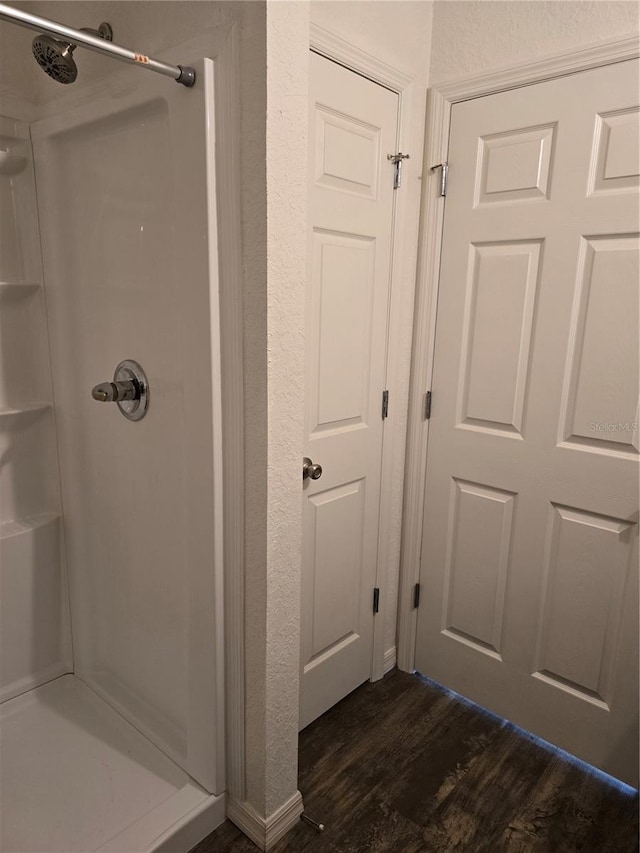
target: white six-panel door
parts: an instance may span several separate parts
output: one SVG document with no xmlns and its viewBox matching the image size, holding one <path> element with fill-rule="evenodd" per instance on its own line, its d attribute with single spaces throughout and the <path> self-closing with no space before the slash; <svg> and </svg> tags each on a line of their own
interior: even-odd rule
<svg viewBox="0 0 640 853">
<path fill-rule="evenodd" d="M 376 573 L 383 424 L 381 406 L 384 391 L 393 209 L 393 169 L 386 156 L 396 150 L 398 95 L 312 52 L 310 74 L 309 247 L 306 331 L 305 454 L 323 467 L 322 478 L 303 482 L 304 530 L 300 724 L 302 728 L 370 677 L 372 660 L 373 600 Z"/>
<path fill-rule="evenodd" d="M 427 473 L 416 669 L 628 782 L 638 784 L 638 699 L 638 213 L 638 62 L 634 60 L 459 104 L 452 108 L 449 193 L 446 200 Z"/>
</svg>

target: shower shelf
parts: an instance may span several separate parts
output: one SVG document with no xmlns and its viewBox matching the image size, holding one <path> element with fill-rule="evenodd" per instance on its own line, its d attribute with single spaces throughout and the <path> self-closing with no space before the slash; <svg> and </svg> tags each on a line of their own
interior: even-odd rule
<svg viewBox="0 0 640 853">
<path fill-rule="evenodd" d="M 57 513 L 43 513 L 41 514 L 28 516 L 0 523 L 0 540 L 32 531 L 58 520 L 61 516 Z"/>
<path fill-rule="evenodd" d="M 0 281 L 0 290 L 10 290 L 14 289 L 33 290 L 40 288 L 41 284 L 38 282 L 18 281 Z"/>
<path fill-rule="evenodd" d="M 10 282 L 0 281 L 0 299 L 4 296 L 8 298 L 15 296 L 26 296 L 36 292 L 41 288 L 41 284 L 37 282 Z"/>
<path fill-rule="evenodd" d="M 0 148 L 9 150 L 26 146 L 28 142 L 27 137 L 13 134 L 0 133 Z M 4 120 L 1 125 L 6 126 L 7 120 L 2 117 Z M 7 121 L 12 125 L 15 123 L 10 119 Z"/>
<path fill-rule="evenodd" d="M 10 149 L 0 147 L 0 176 L 12 177 L 23 171 L 29 162 L 25 156 L 16 153 Z"/>
<path fill-rule="evenodd" d="M 35 414 L 43 412 L 51 408 L 51 404 L 44 402 L 33 402 L 35 403 L 26 404 L 19 406 L 4 406 L 0 407 L 0 422 L 10 421 L 13 418 L 18 418 L 25 417 L 31 414 Z"/>
</svg>

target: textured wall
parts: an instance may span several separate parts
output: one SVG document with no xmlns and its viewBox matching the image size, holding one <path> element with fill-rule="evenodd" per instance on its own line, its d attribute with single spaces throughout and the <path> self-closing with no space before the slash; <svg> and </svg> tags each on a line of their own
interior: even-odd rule
<svg viewBox="0 0 640 853">
<path fill-rule="evenodd" d="M 306 142 L 308 9 L 305 3 L 275 3 L 265 12 L 264 4 L 243 4 L 243 56 L 248 64 L 243 66 L 243 226 L 245 293 L 245 330 L 246 572 L 247 802 L 266 818 L 297 791 L 297 751 L 301 512 L 300 469 L 302 454 L 302 410 L 304 341 L 300 321 L 304 314 L 304 283 L 306 256 Z"/>
<path fill-rule="evenodd" d="M 243 29 L 241 78 L 242 118 L 241 126 L 242 218 L 242 244 L 244 321 L 243 336 L 244 358 L 245 456 L 245 608 L 246 787 L 245 797 L 263 816 L 265 807 L 266 682 L 267 532 L 267 463 L 268 456 L 267 407 L 267 231 L 266 208 L 266 9 L 264 4 L 248 3 L 242 6 Z"/>
<path fill-rule="evenodd" d="M 268 466 L 267 571 L 269 585 L 267 607 L 267 769 L 266 815 L 270 814 L 297 790 L 298 708 L 298 682 L 300 635 L 300 581 L 302 526 L 301 471 L 303 426 L 304 353 L 304 327 L 307 239 L 306 228 L 307 174 L 308 52 L 309 9 L 307 2 L 276 2 L 267 5 L 267 221 L 268 328 L 267 333 L 268 389 Z"/>
<path fill-rule="evenodd" d="M 570 48 L 638 32 L 640 7 L 637 2 L 607 2 L 603 0 L 551 0 L 523 0 L 459 2 L 435 0 L 431 65 L 431 84 L 538 58 Z"/>
<path fill-rule="evenodd" d="M 408 198 L 408 216 L 395 251 L 401 254 L 403 264 L 400 280 L 393 283 L 398 295 L 398 314 L 393 325 L 399 332 L 394 338 L 399 371 L 394 386 L 390 387 L 391 399 L 391 416 L 386 428 L 392 428 L 394 450 L 393 471 L 389 487 L 392 493 L 391 524 L 386 553 L 382 557 L 387 563 L 387 590 L 382 590 L 381 605 L 385 621 L 384 650 L 394 649 L 396 642 L 396 624 L 406 432 L 419 217 L 426 94 L 430 56 L 432 3 L 427 0 L 337 0 L 315 0 L 311 4 L 311 18 L 312 22 L 410 75 L 415 81 L 414 94 L 411 106 L 411 126 L 408 139 L 402 142 L 403 151 L 410 153 L 411 159 L 403 165 L 403 192 Z"/>
</svg>

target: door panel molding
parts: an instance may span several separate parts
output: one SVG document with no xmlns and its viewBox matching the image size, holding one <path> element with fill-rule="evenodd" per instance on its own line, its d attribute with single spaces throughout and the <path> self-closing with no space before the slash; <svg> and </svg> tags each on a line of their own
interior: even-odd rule
<svg viewBox="0 0 640 853">
<path fill-rule="evenodd" d="M 456 103 L 640 57 L 640 37 L 629 36 L 551 55 L 543 59 L 441 84 L 428 91 L 420 242 L 419 249 L 407 444 L 398 617 L 398 667 L 410 673 L 414 668 L 417 621 L 417 612 L 413 605 L 414 589 L 419 580 L 429 422 L 424 417 L 425 392 L 431 388 L 433 368 L 437 302 L 444 215 L 444 204 L 440 194 L 440 172 L 430 170 L 432 165 L 447 162 L 451 107 Z"/>
<path fill-rule="evenodd" d="M 374 622 L 374 632 L 371 680 L 378 680 L 392 668 L 395 649 L 385 649 L 385 626 L 395 602 L 388 602 L 386 592 L 388 586 L 389 566 L 393 559 L 394 463 L 404 441 L 397 421 L 407 403 L 400 398 L 400 380 L 403 374 L 401 359 L 401 343 L 406 334 L 401 318 L 404 281 L 414 280 L 416 259 L 414 253 L 405 251 L 410 239 L 410 223 L 417 222 L 419 212 L 416 205 L 412 210 L 410 195 L 401 189 L 395 199 L 395 212 L 392 233 L 393 248 L 385 387 L 391 391 L 391 404 L 383 432 L 380 516 L 378 540 L 378 559 L 376 585 L 381 591 L 379 612 Z M 399 94 L 397 151 L 409 151 L 413 157 L 403 165 L 403 182 L 405 186 L 419 172 L 422 152 L 415 147 L 415 133 L 412 129 L 413 105 L 419 93 L 414 78 L 403 71 L 380 60 L 351 43 L 312 23 L 310 27 L 310 49 L 315 52 Z"/>
</svg>

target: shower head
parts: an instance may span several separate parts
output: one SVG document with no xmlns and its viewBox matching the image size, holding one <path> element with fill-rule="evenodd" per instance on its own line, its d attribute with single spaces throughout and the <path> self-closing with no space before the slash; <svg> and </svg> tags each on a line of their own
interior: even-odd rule
<svg viewBox="0 0 640 853">
<path fill-rule="evenodd" d="M 32 46 L 33 55 L 40 66 L 51 78 L 63 84 L 73 83 L 77 77 L 77 67 L 72 55 L 77 46 L 73 43 L 59 40 L 44 34 L 40 34 L 33 39 Z M 95 35 L 112 42 L 113 34 L 111 26 L 104 21 L 97 30 L 83 28 L 84 31 Z"/>
<path fill-rule="evenodd" d="M 73 83 L 77 77 L 77 67 L 72 55 L 75 45 L 57 40 L 47 35 L 42 34 L 33 38 L 32 47 L 33 55 L 40 66 L 48 75 L 58 82 L 65 84 Z"/>
</svg>

